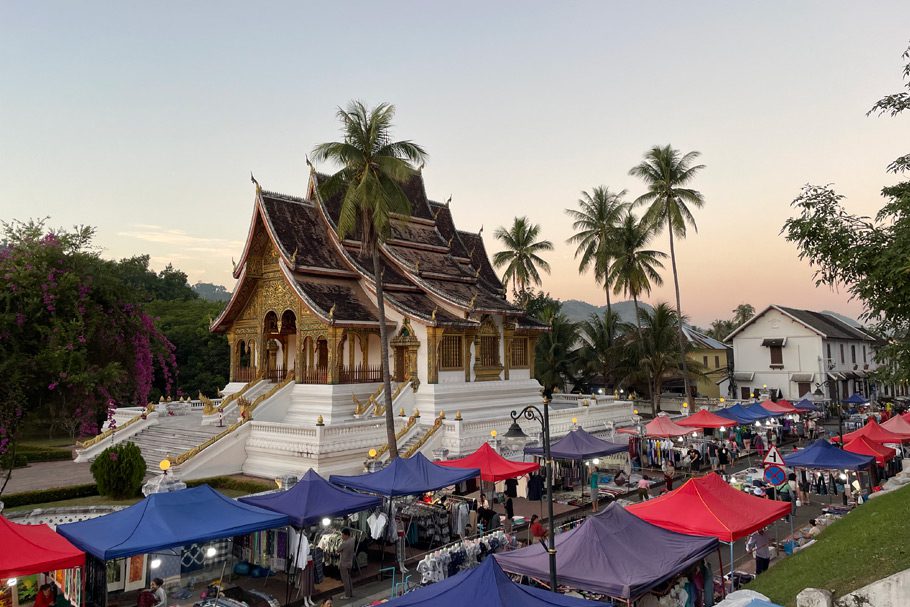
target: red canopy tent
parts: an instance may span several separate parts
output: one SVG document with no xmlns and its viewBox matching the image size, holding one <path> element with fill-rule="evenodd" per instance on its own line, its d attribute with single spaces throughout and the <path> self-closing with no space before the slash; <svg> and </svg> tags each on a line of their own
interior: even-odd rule
<svg viewBox="0 0 910 607">
<path fill-rule="evenodd" d="M 882 428 L 897 434 L 910 434 L 910 420 L 902 416 L 895 416 L 885 422 L 880 424 Z"/>
<path fill-rule="evenodd" d="M 769 399 L 760 403 L 763 408 L 772 413 L 779 414 L 783 413 L 788 414 L 799 413 L 800 411 L 790 403 L 784 399 L 775 403 Z"/>
<path fill-rule="evenodd" d="M 843 435 L 843 439 L 845 443 L 860 437 L 867 437 L 871 442 L 882 443 L 899 443 L 910 440 L 910 434 L 896 433 L 884 428 L 880 425 L 873 418 L 865 425 L 857 430 Z M 836 442 L 840 442 L 840 435 L 832 437 L 832 441 Z"/>
<path fill-rule="evenodd" d="M 660 415 L 644 426 L 644 434 L 649 437 L 669 438 L 687 435 L 692 432 L 692 429 L 681 426 L 672 421 L 669 417 Z"/>
<path fill-rule="evenodd" d="M 685 534 L 715 537 L 722 541 L 731 542 L 748 535 L 791 513 L 791 506 L 789 502 L 774 501 L 749 495 L 730 486 L 717 474 L 710 473 L 702 477 L 692 478 L 675 490 L 647 501 L 628 506 L 628 511 L 648 522 L 669 530 Z"/>
<path fill-rule="evenodd" d="M 0 579 L 7 579 L 55 570 L 84 566 L 85 554 L 66 539 L 53 531 L 46 525 L 28 525 L 13 523 L 4 517 L 0 517 Z"/>
<path fill-rule="evenodd" d="M 539 470 L 539 463 L 518 462 L 506 459 L 497 453 L 486 441 L 473 453 L 463 458 L 458 459 L 434 462 L 435 464 L 446 467 L 463 468 L 480 468 L 480 478 L 485 481 L 498 481 L 521 476 Z"/>
<path fill-rule="evenodd" d="M 705 409 L 702 409 L 696 413 L 677 422 L 677 425 L 689 428 L 726 428 L 734 426 L 735 422 L 728 418 L 719 416 Z"/>
<path fill-rule="evenodd" d="M 861 436 L 850 441 L 845 444 L 843 450 L 862 455 L 870 455 L 874 456 L 877 462 L 882 464 L 894 458 L 896 454 L 894 449 L 872 441 L 865 437 Z"/>
</svg>

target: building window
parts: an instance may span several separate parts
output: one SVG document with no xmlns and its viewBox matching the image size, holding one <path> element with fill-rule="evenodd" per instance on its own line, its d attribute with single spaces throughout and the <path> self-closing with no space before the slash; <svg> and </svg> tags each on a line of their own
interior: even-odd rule
<svg viewBox="0 0 910 607">
<path fill-rule="evenodd" d="M 499 366 L 499 337 L 495 335 L 483 335 L 479 337 L 479 361 L 481 366 L 488 367 Z"/>
<path fill-rule="evenodd" d="M 851 345 L 851 359 L 853 364 L 856 364 L 856 349 L 855 345 Z"/>
<path fill-rule="evenodd" d="M 770 352 L 771 366 L 783 366 L 783 361 L 782 346 L 771 346 L 769 348 Z"/>
<path fill-rule="evenodd" d="M 798 388 L 797 392 L 800 397 L 804 396 L 811 391 L 811 383 L 807 382 L 798 382 Z"/>
<path fill-rule="evenodd" d="M 827 358 L 833 362 L 831 350 L 831 345 L 829 342 L 827 345 L 826 343 L 827 353 Z"/>
<path fill-rule="evenodd" d="M 526 368 L 529 366 L 528 359 L 528 339 L 525 337 L 516 337 L 512 339 L 510 365 L 513 368 Z"/>
<path fill-rule="evenodd" d="M 863 363 L 867 363 L 867 358 L 866 347 L 864 344 L 862 347 L 862 357 Z"/>
<path fill-rule="evenodd" d="M 841 363 L 845 365 L 845 351 L 844 344 L 840 343 L 840 355 Z"/>
<path fill-rule="evenodd" d="M 463 360 L 462 335 L 444 335 L 440 346 L 439 359 L 439 365 L 441 370 L 454 370 L 463 369 Z"/>
<path fill-rule="evenodd" d="M 750 387 L 746 386 L 742 386 L 744 387 L 741 387 L 741 399 L 745 400 L 749 400 L 751 397 L 751 391 Z"/>
<path fill-rule="evenodd" d="M 706 369 L 708 366 L 708 356 L 706 355 L 704 356 L 703 357 L 703 365 Z"/>
<path fill-rule="evenodd" d="M 715 355 L 714 358 L 714 364 L 715 368 L 720 368 L 720 357 L 717 355 Z"/>
</svg>

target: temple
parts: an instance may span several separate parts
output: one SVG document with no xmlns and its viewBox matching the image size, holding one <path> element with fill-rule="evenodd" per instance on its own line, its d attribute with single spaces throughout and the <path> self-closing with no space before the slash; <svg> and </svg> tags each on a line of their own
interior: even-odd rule
<svg viewBox="0 0 910 607">
<path fill-rule="evenodd" d="M 312 467 L 323 474 L 359 472 L 367 461 L 388 458 L 381 376 L 380 334 L 372 259 L 363 257 L 357 233 L 342 241 L 336 228 L 341 208 L 341 197 L 326 199 L 320 194 L 320 175 L 312 170 L 304 198 L 271 192 L 256 185 L 252 214 L 244 248 L 233 270 L 237 281 L 233 295 L 210 329 L 226 335 L 230 346 L 230 380 L 219 399 L 200 398 L 184 407 L 166 402 L 167 412 L 123 409 L 114 437 L 110 429 L 80 447 L 77 460 L 90 460 L 107 440 L 130 440 L 138 443 L 152 472 L 164 456 L 184 479 L 238 473 L 272 478 Z M 457 230 L 449 206 L 427 199 L 422 173 L 416 173 L 403 188 L 411 204 L 411 216 L 393 216 L 390 235 L 380 247 L 387 328 L 390 339 L 389 361 L 398 447 L 404 458 L 420 451 L 432 459 L 465 455 L 510 427 L 510 412 L 541 401 L 541 386 L 533 377 L 535 342 L 548 328 L 506 301 L 504 286 L 491 266 L 480 234 Z M 624 407 L 603 407 L 612 397 L 566 398 L 550 414 L 554 437 L 584 423 L 592 431 L 609 429 L 608 420 L 629 417 Z"/>
</svg>

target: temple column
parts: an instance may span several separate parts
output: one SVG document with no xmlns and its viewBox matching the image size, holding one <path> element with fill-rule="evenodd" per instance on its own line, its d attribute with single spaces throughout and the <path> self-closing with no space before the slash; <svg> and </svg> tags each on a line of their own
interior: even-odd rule
<svg viewBox="0 0 910 607">
<path fill-rule="evenodd" d="M 339 384 L 339 366 L 342 359 L 340 355 L 339 348 L 342 342 L 342 331 L 332 326 L 328 336 L 328 384 Z"/>
<path fill-rule="evenodd" d="M 503 326 L 503 376 L 504 380 L 509 380 L 509 376 L 511 361 L 512 342 L 514 331 L 514 327 L 508 323 L 504 323 Z"/>
<path fill-rule="evenodd" d="M 427 382 L 431 384 L 438 384 L 439 352 L 439 347 L 443 330 L 437 327 L 427 327 L 428 369 L 428 373 Z M 415 350 L 415 358 L 416 356 L 416 348 Z"/>
<path fill-rule="evenodd" d="M 476 341 L 477 332 L 470 331 L 465 333 L 463 340 L 463 359 L 465 374 L 465 382 L 471 382 L 471 380 L 473 365 L 471 354 L 471 350 L 472 344 L 477 352 Z"/>
<path fill-rule="evenodd" d="M 236 339 L 233 331 L 229 331 L 226 336 L 229 345 L 230 353 L 229 383 L 235 381 L 236 371 L 239 365 L 238 354 L 235 347 Z"/>
</svg>

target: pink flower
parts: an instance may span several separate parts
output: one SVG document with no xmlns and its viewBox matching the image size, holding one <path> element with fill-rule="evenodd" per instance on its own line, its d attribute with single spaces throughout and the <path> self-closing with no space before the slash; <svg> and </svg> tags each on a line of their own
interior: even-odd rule
<svg viewBox="0 0 910 607">
<path fill-rule="evenodd" d="M 48 390 L 54 391 L 53 390 L 58 386 L 58 382 L 55 381 L 55 382 L 50 383 L 48 386 Z"/>
</svg>

